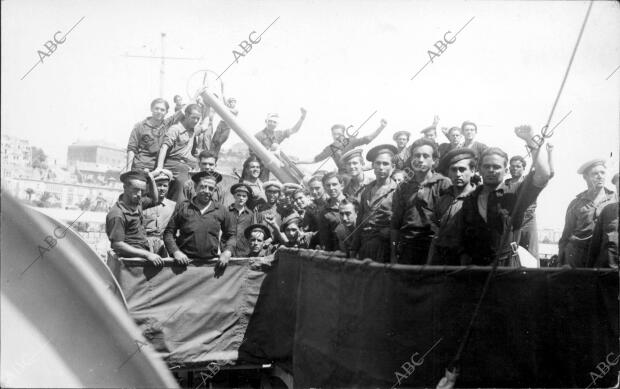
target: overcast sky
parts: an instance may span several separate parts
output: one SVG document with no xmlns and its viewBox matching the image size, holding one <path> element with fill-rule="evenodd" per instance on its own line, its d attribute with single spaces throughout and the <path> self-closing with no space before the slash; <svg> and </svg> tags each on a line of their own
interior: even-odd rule
<svg viewBox="0 0 620 389">
<path fill-rule="evenodd" d="M 166 32 L 165 56 L 199 58 L 203 60 L 166 60 L 164 97 L 170 101 L 175 93 L 187 97 L 186 85 L 191 73 L 204 68 L 220 73 L 235 60 L 232 52 L 253 30 L 259 34 L 277 19 L 250 52 L 229 68 L 223 76 L 228 94 L 238 98 L 239 118 L 253 133 L 263 127 L 266 112 L 280 112 L 282 128 L 295 124 L 301 105 L 309 111 L 301 132 L 281 145 L 287 153 L 304 158 L 314 156 L 330 141 L 329 129 L 333 123 L 360 125 L 373 111 L 378 111 L 362 129 L 362 134 L 376 128 L 381 118 L 388 120 L 388 128 L 373 144 L 390 142 L 393 132 L 403 129 L 416 133 L 431 122 L 436 113 L 447 126 L 459 125 L 464 119 L 479 123 L 479 141 L 503 147 L 510 154 L 523 154 L 523 147 L 513 134 L 514 126 L 527 123 L 539 130 L 547 120 L 587 9 L 588 2 L 509 2 L 335 1 L 31 1 L 3 0 L 2 5 L 2 132 L 30 140 L 60 162 L 66 161 L 66 147 L 77 139 L 102 139 L 124 147 L 134 124 L 149 115 L 149 102 L 159 95 L 161 60 L 129 57 L 123 55 L 159 56 L 161 52 L 160 33 Z M 575 171 L 587 158 L 612 156 L 611 170 L 618 170 L 619 98 L 620 70 L 608 77 L 620 64 L 620 7 L 617 2 L 596 2 L 551 125 L 572 111 L 550 140 L 556 147 L 556 176 L 540 196 L 538 213 L 541 226 L 561 228 L 567 203 L 586 186 Z M 428 50 L 450 30 L 453 34 L 473 18 L 448 48 L 412 80 L 413 75 L 429 60 Z M 60 30 L 63 35 L 83 17 L 59 48 L 20 80 L 39 59 L 38 50 Z M 240 141 L 235 134 L 228 145 Z"/>
</svg>

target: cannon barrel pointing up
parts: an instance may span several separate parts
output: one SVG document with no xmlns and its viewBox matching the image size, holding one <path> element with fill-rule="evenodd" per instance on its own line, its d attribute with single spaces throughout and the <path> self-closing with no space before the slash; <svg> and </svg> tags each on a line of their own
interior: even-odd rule
<svg viewBox="0 0 620 389">
<path fill-rule="evenodd" d="M 235 132 L 249 147 L 262 161 L 265 166 L 283 183 L 299 183 L 295 176 L 284 167 L 284 164 L 269 151 L 253 136 L 244 129 L 233 114 L 228 109 L 220 100 L 217 96 L 207 89 L 203 89 L 200 94 L 205 104 L 212 107 L 215 111 Z"/>
</svg>

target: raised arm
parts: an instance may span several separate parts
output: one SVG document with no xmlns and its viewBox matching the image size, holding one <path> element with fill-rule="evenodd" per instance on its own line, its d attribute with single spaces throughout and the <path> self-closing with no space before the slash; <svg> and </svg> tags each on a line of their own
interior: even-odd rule
<svg viewBox="0 0 620 389">
<path fill-rule="evenodd" d="M 384 130 L 387 125 L 387 121 L 385 119 L 381 119 L 379 127 L 373 132 L 370 134 L 364 137 L 364 138 L 369 141 L 367 143 L 373 142 L 372 141 L 376 138 L 377 138 L 380 133 Z"/>
<path fill-rule="evenodd" d="M 533 166 L 534 172 L 533 183 L 535 186 L 540 188 L 545 186 L 549 180 L 551 174 L 551 170 L 549 164 L 549 160 L 546 148 L 540 147 L 534 140 L 535 133 L 529 125 L 523 125 L 515 128 L 515 134 L 526 142 L 527 146 L 532 150 L 533 158 Z"/>
<path fill-rule="evenodd" d="M 291 135 L 297 133 L 300 129 L 305 119 L 307 112 L 303 107 L 301 108 L 300 109 L 301 113 L 300 117 L 297 122 L 292 128 L 288 130 L 288 135 Z"/>
<path fill-rule="evenodd" d="M 326 146 L 320 153 L 313 158 L 311 159 L 302 159 L 296 162 L 298 164 L 310 164 L 320 162 L 324 160 L 333 155 L 333 152 L 330 146 Z"/>
</svg>

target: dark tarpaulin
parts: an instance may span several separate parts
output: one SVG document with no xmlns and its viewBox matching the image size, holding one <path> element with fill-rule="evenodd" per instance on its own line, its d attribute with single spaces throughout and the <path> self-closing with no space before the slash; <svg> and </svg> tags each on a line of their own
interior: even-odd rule
<svg viewBox="0 0 620 389">
<path fill-rule="evenodd" d="M 315 252 L 291 249 L 278 251 L 277 264 L 266 279 L 263 288 L 269 287 L 269 294 L 261 294 L 257 306 L 268 313 L 254 312 L 242 350 L 249 344 L 255 355 L 276 356 L 278 360 L 291 364 L 296 387 L 387 387 L 436 386 L 456 352 L 491 268 L 449 268 L 366 264 L 355 260 L 330 259 Z M 618 273 L 613 271 L 550 269 L 519 269 L 499 268 L 493 279 L 461 359 L 461 374 L 457 381 L 457 387 L 587 387 L 594 375 L 602 375 L 596 366 L 607 359 L 614 360 L 618 355 Z M 617 382 L 618 362 L 601 378 L 592 387 L 611 387 Z M 249 330 L 270 328 L 274 329 L 271 337 Z M 287 361 L 285 347 L 289 347 L 293 332 L 292 351 Z M 257 351 L 262 343 L 262 354 Z"/>
<path fill-rule="evenodd" d="M 196 261 L 189 266 L 166 266 L 162 268 L 121 260 L 114 256 L 109 256 L 108 264 L 118 281 L 127 299 L 129 312 L 163 359 L 172 367 L 201 367 L 212 361 L 236 361 L 238 357 L 238 349 L 244 336 L 248 321 L 258 297 L 259 290 L 265 276 L 264 269 L 269 267 L 268 259 L 263 261 L 247 259 L 231 260 L 223 275 L 217 279 L 214 275 L 213 261 Z"/>
<path fill-rule="evenodd" d="M 276 253 L 276 260 L 269 270 L 254 270 L 244 261 L 229 266 L 221 278 L 214 278 L 212 265 L 165 268 L 160 270 L 117 264 L 115 272 L 127 299 L 130 311 L 168 362 L 184 366 L 200 365 L 212 360 L 233 360 L 262 363 L 275 361 L 294 375 L 295 387 L 387 387 L 436 386 L 456 352 L 491 268 L 394 266 L 325 257 L 317 251 L 282 249 Z M 592 387 L 609 387 L 616 383 L 619 364 L 611 366 L 605 375 L 598 368 L 606 359 L 613 362 L 618 355 L 618 273 L 613 271 L 552 269 L 517 269 L 499 268 L 494 276 L 461 359 L 457 387 L 587 387 L 595 374 L 601 376 Z"/>
</svg>

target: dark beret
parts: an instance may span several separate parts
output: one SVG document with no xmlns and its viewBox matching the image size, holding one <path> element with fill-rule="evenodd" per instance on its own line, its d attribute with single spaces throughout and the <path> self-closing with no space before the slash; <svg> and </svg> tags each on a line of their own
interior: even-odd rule
<svg viewBox="0 0 620 389">
<path fill-rule="evenodd" d="M 477 155 L 475 151 L 469 148 L 457 148 L 459 149 L 454 149 L 445 154 L 440 160 L 438 166 L 437 171 L 442 174 L 447 176 L 450 165 L 455 163 L 464 159 L 476 159 Z"/>
<path fill-rule="evenodd" d="M 209 178 L 213 179 L 217 183 L 218 183 L 223 180 L 222 179 L 222 175 L 216 172 L 202 171 L 198 171 L 200 172 L 191 173 L 190 175 L 193 182 L 197 183 L 203 178 Z"/>
<path fill-rule="evenodd" d="M 269 239 L 272 236 L 268 227 L 262 224 L 253 224 L 249 226 L 244 230 L 244 235 L 246 239 L 249 239 L 252 232 L 256 230 L 261 230 L 264 234 L 264 238 L 265 240 Z"/>
<path fill-rule="evenodd" d="M 387 153 L 385 152 L 392 154 L 392 156 L 394 156 L 398 153 L 398 149 L 394 145 L 388 144 L 382 144 L 384 145 L 379 145 L 374 147 L 367 152 L 366 159 L 371 162 L 372 162 L 376 159 L 378 155 L 382 153 Z"/>
<path fill-rule="evenodd" d="M 138 170 L 131 170 L 120 175 L 120 181 L 124 183 L 126 183 L 130 181 L 131 180 L 136 180 L 146 182 L 148 181 L 148 176 L 144 171 Z"/>
</svg>

